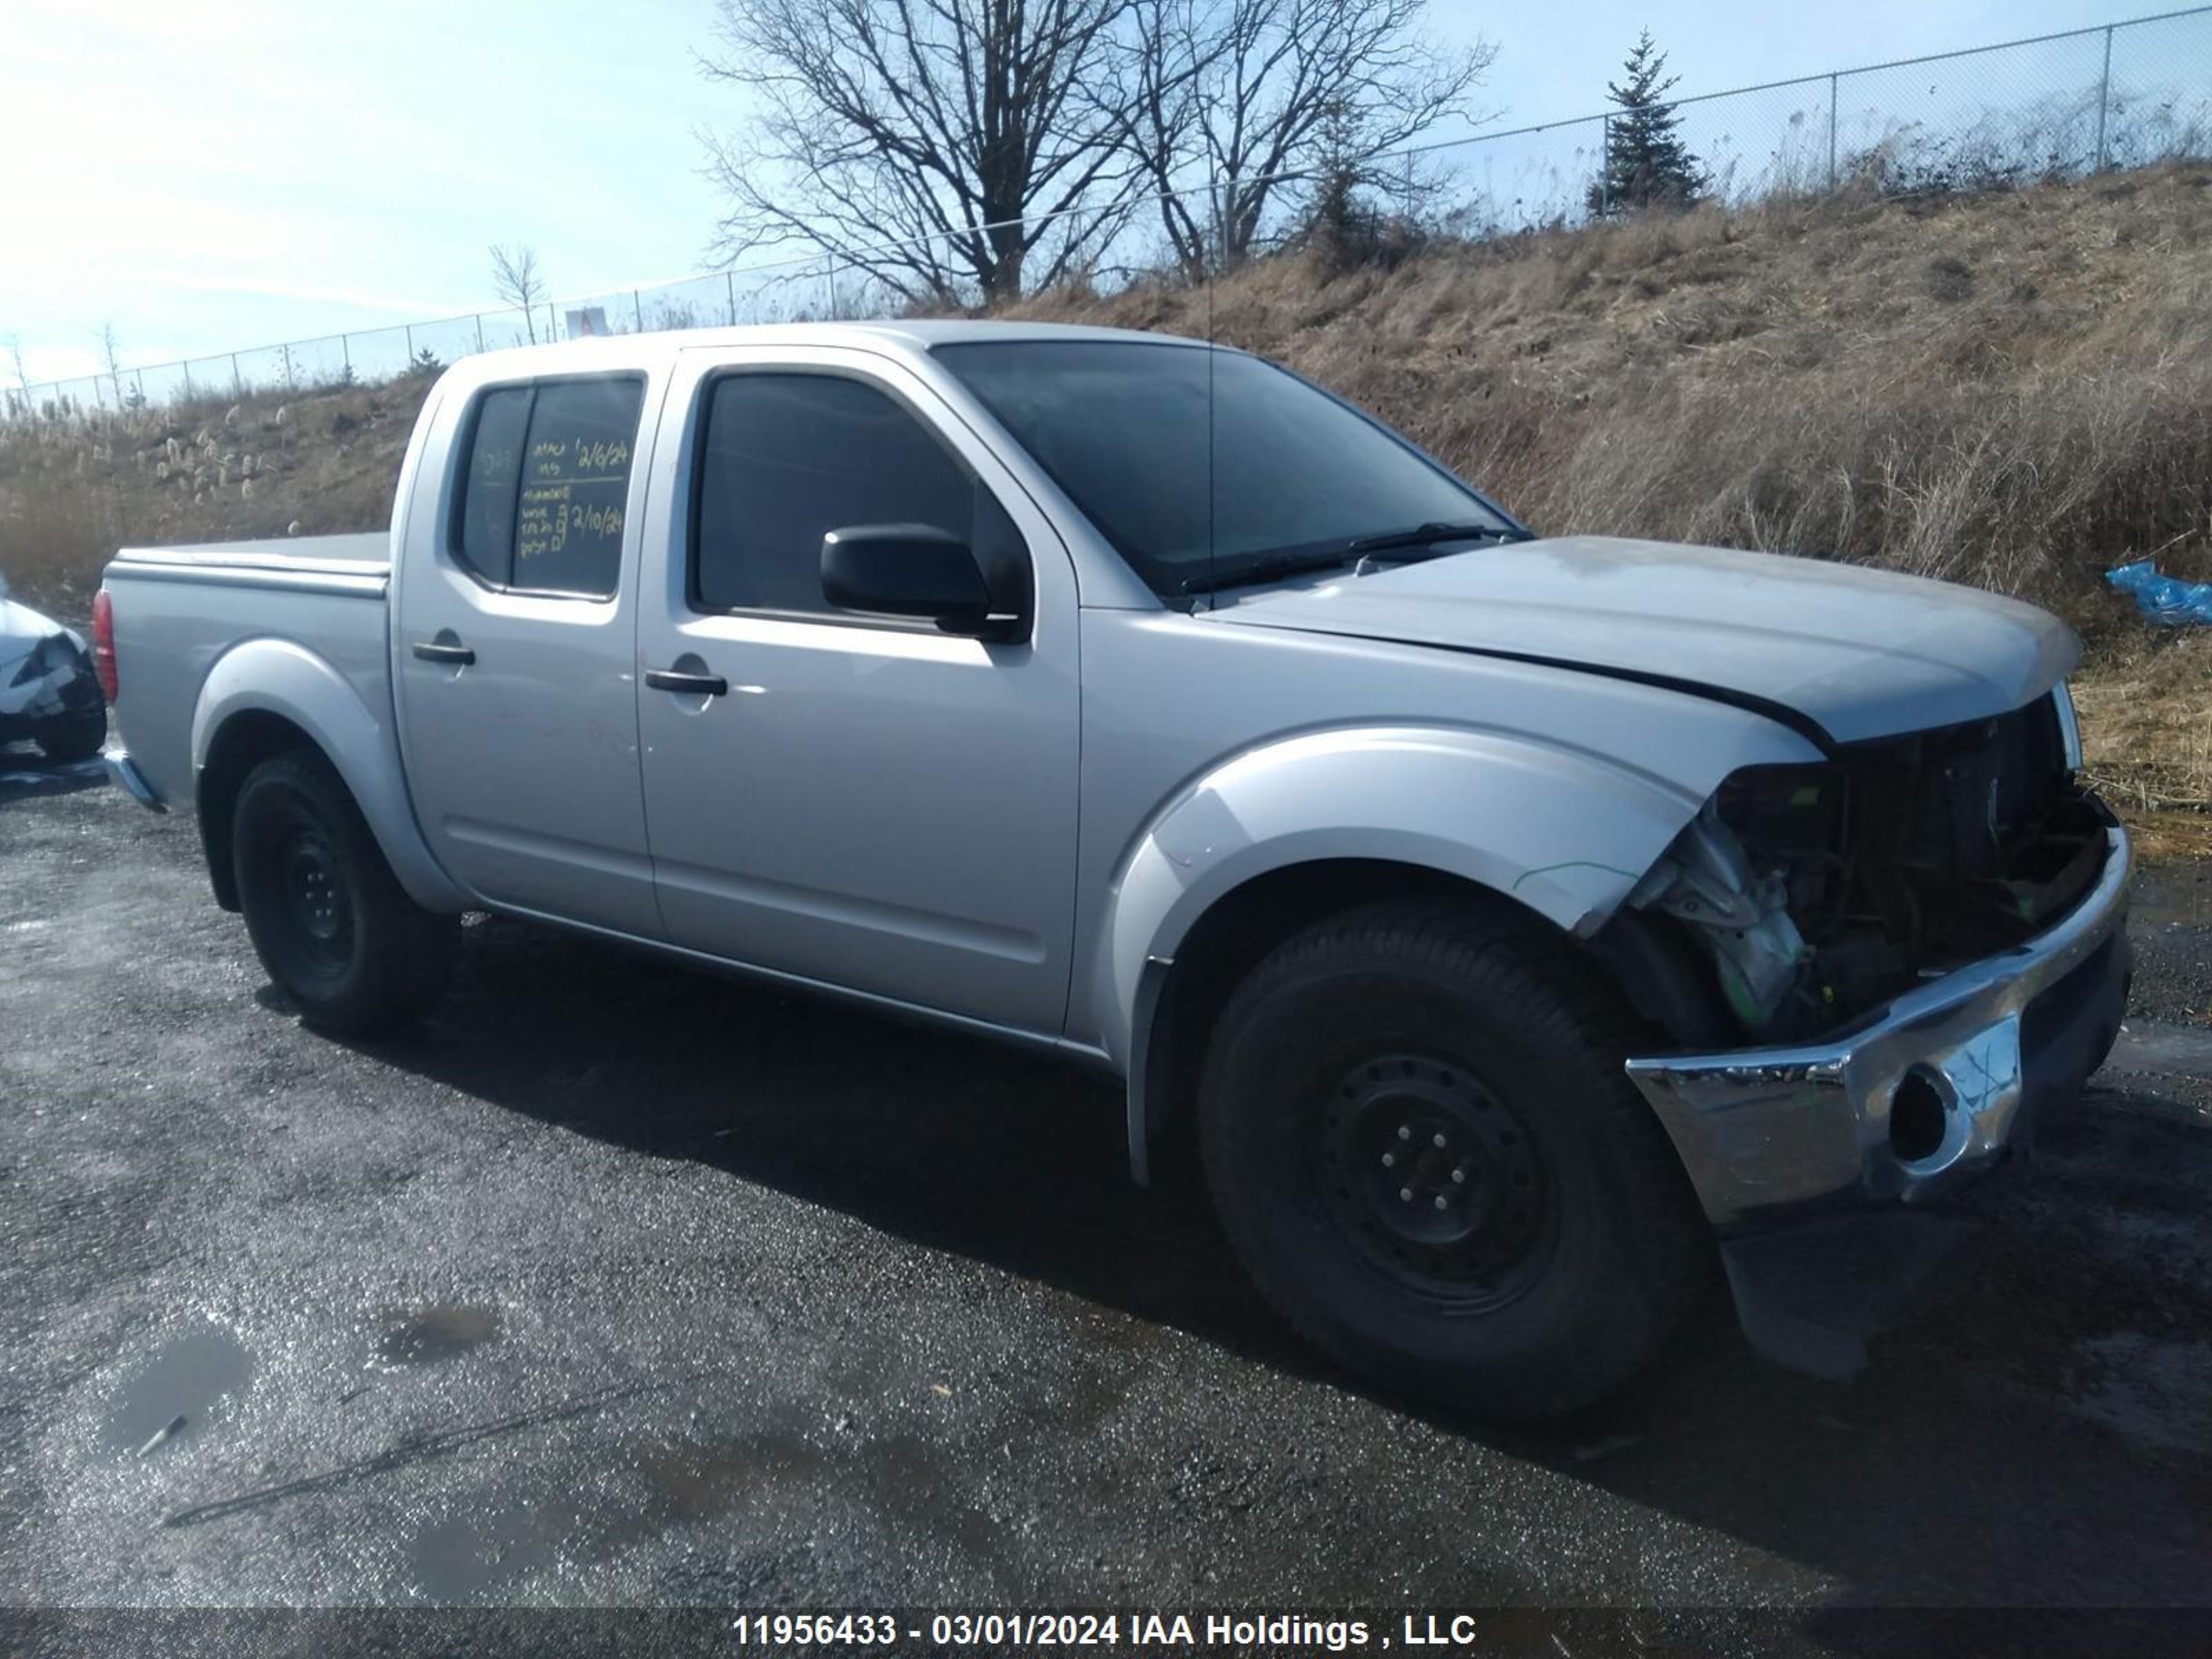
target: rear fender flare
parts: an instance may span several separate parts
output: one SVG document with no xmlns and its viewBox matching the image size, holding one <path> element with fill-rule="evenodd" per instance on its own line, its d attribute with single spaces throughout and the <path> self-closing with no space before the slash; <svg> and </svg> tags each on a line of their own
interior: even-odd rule
<svg viewBox="0 0 2212 1659">
<path fill-rule="evenodd" d="M 391 721 L 372 711 L 349 682 L 324 659 L 293 641 L 265 637 L 242 641 L 226 653 L 206 677 L 195 712 L 191 739 L 195 785 L 224 726 L 240 714 L 256 711 L 280 716 L 304 732 L 343 778 L 398 882 L 416 902 L 433 912 L 454 913 L 469 908 L 471 900 L 440 867 L 416 823 Z"/>
</svg>

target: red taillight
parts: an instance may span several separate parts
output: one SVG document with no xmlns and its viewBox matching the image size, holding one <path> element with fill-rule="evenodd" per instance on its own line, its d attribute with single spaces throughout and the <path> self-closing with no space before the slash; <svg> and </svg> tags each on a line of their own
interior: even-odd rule
<svg viewBox="0 0 2212 1659">
<path fill-rule="evenodd" d="M 114 639 L 112 602 L 109 592 L 104 586 L 95 593 L 93 611 L 94 658 L 96 676 L 107 702 L 113 705 L 118 696 L 118 675 Z"/>
</svg>

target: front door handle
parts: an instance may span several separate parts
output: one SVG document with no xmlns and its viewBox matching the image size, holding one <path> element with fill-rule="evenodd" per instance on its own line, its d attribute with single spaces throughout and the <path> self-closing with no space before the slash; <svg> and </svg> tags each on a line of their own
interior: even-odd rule
<svg viewBox="0 0 2212 1659">
<path fill-rule="evenodd" d="M 651 669 L 645 672 L 643 680 L 647 687 L 673 693 L 720 696 L 728 692 L 726 678 L 714 674 L 681 672 L 674 669 Z"/>
<path fill-rule="evenodd" d="M 477 658 L 473 649 L 456 641 L 441 640 L 414 642 L 411 653 L 417 659 L 435 663 L 459 665 L 473 665 Z"/>
</svg>

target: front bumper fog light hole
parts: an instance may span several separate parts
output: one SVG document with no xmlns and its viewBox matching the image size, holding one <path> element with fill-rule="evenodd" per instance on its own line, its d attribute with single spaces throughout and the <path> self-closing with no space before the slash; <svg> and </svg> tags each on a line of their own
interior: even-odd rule
<svg viewBox="0 0 2212 1659">
<path fill-rule="evenodd" d="M 1929 1073 L 1917 1066 L 1902 1079 L 1893 1092 L 1889 1112 L 1889 1139 L 1893 1153 L 1903 1161 L 1914 1162 L 1929 1157 L 1940 1149 L 1945 1140 L 1947 1111 L 1944 1096 Z"/>
</svg>

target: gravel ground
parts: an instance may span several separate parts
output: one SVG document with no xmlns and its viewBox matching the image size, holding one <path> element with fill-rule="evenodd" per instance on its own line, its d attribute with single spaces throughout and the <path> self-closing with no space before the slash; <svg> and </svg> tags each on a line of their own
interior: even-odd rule
<svg viewBox="0 0 2212 1659">
<path fill-rule="evenodd" d="M 1717 1307 L 1630 1396 L 1540 1433 L 1504 1432 L 1408 1408 L 1335 1376 L 1285 1337 L 1231 1272 L 1201 1205 L 1126 1183 L 1117 1095 L 1095 1080 L 976 1043 L 688 974 L 501 921 L 472 927 L 453 999 L 420 1036 L 349 1045 L 307 1034 L 266 984 L 238 921 L 211 902 L 190 822 L 146 815 L 114 791 L 16 787 L 0 823 L 0 1603 L 19 1607 L 1018 1604 L 1706 1607 L 2212 1606 L 2212 1041 L 2185 1025 L 2209 1000 L 2197 872 L 2159 875 L 2142 908 L 2139 1025 L 2079 1110 L 2049 1125 L 2033 1175 L 1985 1182 L 1967 1205 L 1983 1225 L 1964 1291 L 1877 1345 L 1872 1369 L 1849 1388 L 1809 1382 L 1757 1364 Z"/>
</svg>

